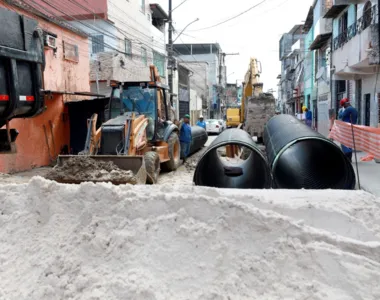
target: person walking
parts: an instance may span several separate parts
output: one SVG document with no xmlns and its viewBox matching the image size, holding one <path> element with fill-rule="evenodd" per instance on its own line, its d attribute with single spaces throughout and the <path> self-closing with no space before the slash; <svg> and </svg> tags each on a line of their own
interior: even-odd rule
<svg viewBox="0 0 380 300">
<path fill-rule="evenodd" d="M 344 109 L 341 113 L 341 120 L 348 123 L 355 124 L 357 123 L 358 115 L 358 113 L 356 109 L 352 106 L 347 98 L 341 100 L 341 105 L 343 104 Z M 350 148 L 342 144 L 341 143 L 341 147 L 343 152 L 350 162 L 352 162 L 352 156 L 353 152 L 352 148 Z"/>
<path fill-rule="evenodd" d="M 345 103 L 349 101 L 348 100 L 347 98 L 343 98 L 340 102 L 340 108 L 338 112 L 338 120 L 342 120 L 343 113 L 345 109 L 344 106 Z"/>
<path fill-rule="evenodd" d="M 312 127 L 312 112 L 307 108 L 305 108 L 305 122 L 307 126 Z"/>
<path fill-rule="evenodd" d="M 202 115 L 200 115 L 199 119 L 196 124 L 196 125 L 205 129 L 206 131 L 206 124 Z"/>
<path fill-rule="evenodd" d="M 186 114 L 183 119 L 183 123 L 181 126 L 180 131 L 180 135 L 181 155 L 181 159 L 182 157 L 184 164 L 190 152 L 190 148 L 192 140 L 191 127 L 189 123 L 190 123 L 190 115 Z"/>
</svg>

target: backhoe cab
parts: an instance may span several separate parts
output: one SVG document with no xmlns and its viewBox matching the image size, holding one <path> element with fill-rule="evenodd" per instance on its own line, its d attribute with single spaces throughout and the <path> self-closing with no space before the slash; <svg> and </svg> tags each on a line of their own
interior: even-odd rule
<svg viewBox="0 0 380 300">
<path fill-rule="evenodd" d="M 158 81 L 157 70 L 154 66 L 150 66 L 152 82 L 134 82 L 112 83 L 112 91 L 110 100 L 104 111 L 104 117 L 105 121 L 100 128 L 96 128 L 97 118 L 96 114 L 89 120 L 87 137 L 82 155 L 87 155 L 94 159 L 112 161 L 120 168 L 124 170 L 131 170 L 136 174 L 142 174 L 141 169 L 146 169 L 146 180 L 140 176 L 140 182 L 156 183 L 160 172 L 161 168 L 171 171 L 176 170 L 180 162 L 180 144 L 178 134 L 178 127 L 170 121 L 167 97 L 167 86 Z M 61 164 L 71 156 L 59 156 L 59 164 Z"/>
</svg>

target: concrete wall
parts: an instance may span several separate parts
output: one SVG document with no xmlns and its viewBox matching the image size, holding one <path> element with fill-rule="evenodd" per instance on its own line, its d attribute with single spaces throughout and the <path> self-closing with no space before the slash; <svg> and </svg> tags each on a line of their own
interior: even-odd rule
<svg viewBox="0 0 380 300">
<path fill-rule="evenodd" d="M 219 59 L 218 55 L 214 54 L 201 54 L 197 55 L 193 54 L 195 55 L 180 55 L 179 57 L 179 61 L 184 61 L 184 62 L 188 61 L 193 62 L 191 61 L 208 62 L 208 99 L 210 99 L 212 105 L 217 103 L 217 94 L 216 89 L 212 88 L 212 86 L 218 83 L 218 77 Z M 190 66 L 191 70 L 194 67 Z M 211 109 L 212 111 L 212 106 Z"/>
<path fill-rule="evenodd" d="M 326 0 L 317 0 L 315 6 L 314 5 L 313 21 L 314 33 L 314 37 L 319 36 L 317 35 L 328 33 L 332 31 L 332 21 L 331 19 L 323 18 L 324 15 L 326 10 L 326 7 L 328 3 Z"/>
<path fill-rule="evenodd" d="M 149 65 L 154 63 L 158 68 L 163 82 L 167 82 L 165 38 L 165 32 L 158 29 L 152 25 L 152 13 L 149 5 L 149 1 L 145 0 L 145 8 L 140 8 L 140 1 L 113 0 L 107 2 L 107 9 L 108 20 L 82 20 L 70 23 L 91 35 L 98 35 L 103 34 L 104 38 L 104 52 L 112 52 L 113 58 L 106 54 L 100 53 L 92 55 L 92 59 L 100 61 L 104 68 L 99 68 L 99 62 L 91 62 L 91 80 L 97 80 L 93 75 L 95 67 L 98 71 L 98 80 L 140 81 L 143 76 L 147 80 L 145 75 L 149 70 Z M 125 45 L 125 39 L 130 40 L 132 47 L 132 56 L 122 55 L 126 52 Z M 145 64 L 143 51 L 146 50 L 147 57 L 147 61 Z M 90 53 L 92 53 L 92 41 L 89 46 Z M 154 55 L 155 52 L 160 55 Z"/>
<path fill-rule="evenodd" d="M 364 123 L 365 105 L 365 100 L 364 95 L 367 94 L 371 94 L 370 108 L 370 126 L 374 127 L 378 127 L 379 119 L 378 110 L 379 112 L 379 105 L 377 97 L 377 94 L 380 93 L 380 77 L 376 74 L 371 75 L 373 76 L 364 77 L 362 80 L 362 88 L 361 113 L 362 111 L 361 118 L 361 119 Z"/>
<path fill-rule="evenodd" d="M 122 45 L 121 42 L 124 38 L 117 30 L 114 26 L 104 20 L 98 20 L 84 20 L 73 22 L 69 22 L 74 26 L 89 34 L 91 36 L 104 34 L 104 51 L 113 51 L 117 49 L 120 49 Z M 89 46 L 88 50 L 92 55 L 92 40 L 90 36 L 89 41 Z"/>
<path fill-rule="evenodd" d="M 6 173 L 27 170 L 35 167 L 44 166 L 49 164 L 49 153 L 45 138 L 43 126 L 46 126 L 51 155 L 55 157 L 61 151 L 62 145 L 69 145 L 69 133 L 70 127 L 67 117 L 67 112 L 64 102 L 64 96 L 60 94 L 54 95 L 52 99 L 45 98 L 46 111 L 37 117 L 28 119 L 15 119 L 10 122 L 12 128 L 16 128 L 20 132 L 16 142 L 17 148 L 17 153 L 4 155 L 0 155 L 0 172 Z M 58 48 L 55 56 L 51 48 L 45 51 L 46 57 L 46 68 L 44 74 L 44 88 L 59 91 L 89 91 L 89 63 L 88 42 L 87 38 L 83 38 L 72 32 L 33 16 L 25 11 L 0 3 L 0 7 L 5 7 L 38 20 L 40 28 L 58 35 L 57 42 Z M 79 62 L 73 62 L 65 60 L 63 54 L 63 41 L 77 45 L 79 50 Z M 53 135 L 51 134 L 50 125 L 51 120 Z M 72 99 L 71 97 L 66 97 L 66 101 Z M 55 149 L 53 146 L 53 138 L 54 139 Z"/>
<path fill-rule="evenodd" d="M 196 90 L 192 89 L 190 89 L 190 106 L 191 124 L 194 126 L 196 123 L 199 117 L 202 113 L 202 100 L 197 94 Z"/>
<path fill-rule="evenodd" d="M 359 34 L 356 35 L 350 40 L 340 48 L 336 49 L 333 53 L 332 58 L 332 62 L 336 69 L 335 72 L 338 72 L 344 69 L 347 64 L 351 67 L 354 67 L 359 64 L 364 62 L 368 66 L 368 53 L 366 50 L 369 48 L 371 40 L 371 31 L 370 26 L 363 31 Z"/>
<path fill-rule="evenodd" d="M 142 52 L 141 48 L 145 48 L 148 53 L 148 60 L 153 62 L 153 51 L 166 55 L 165 42 L 165 32 L 159 30 L 152 25 L 152 12 L 151 12 L 148 0 L 145 1 L 145 8 L 141 10 L 140 1 L 113 0 L 108 2 L 109 8 L 108 14 L 110 20 L 114 22 L 115 26 L 120 29 L 120 32 L 132 40 L 132 53 L 135 58 L 141 57 Z"/>
</svg>

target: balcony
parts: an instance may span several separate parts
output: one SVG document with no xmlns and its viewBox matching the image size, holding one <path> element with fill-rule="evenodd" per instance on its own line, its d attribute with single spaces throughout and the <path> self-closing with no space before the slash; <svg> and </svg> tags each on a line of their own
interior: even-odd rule
<svg viewBox="0 0 380 300">
<path fill-rule="evenodd" d="M 375 4 L 371 9 L 363 13 L 363 16 L 356 21 L 355 23 L 348 27 L 346 31 L 344 31 L 334 38 L 333 43 L 333 49 L 334 51 L 342 47 L 349 41 L 359 34 L 366 30 L 366 29 L 370 27 L 371 24 L 377 24 L 377 15 L 378 17 L 377 11 L 377 7 Z"/>
<path fill-rule="evenodd" d="M 332 63 L 335 68 L 334 79 L 337 80 L 353 80 L 357 76 L 374 75 L 374 70 L 373 65 L 378 63 L 378 55 L 374 55 L 377 51 L 378 29 L 377 10 L 377 6 L 372 6 L 371 9 L 364 12 L 363 16 L 333 39 L 332 51 Z"/>
<path fill-rule="evenodd" d="M 358 4 L 363 3 L 363 0 L 333 0 L 332 2 L 332 6 L 329 8 L 324 16 L 324 18 L 331 19 L 335 18 L 339 16 L 341 12 L 343 12 L 349 5 L 354 4 Z"/>
</svg>

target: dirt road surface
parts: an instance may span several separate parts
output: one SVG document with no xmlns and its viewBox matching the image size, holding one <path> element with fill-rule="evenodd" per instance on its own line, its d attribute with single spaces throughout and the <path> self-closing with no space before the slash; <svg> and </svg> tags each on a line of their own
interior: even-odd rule
<svg viewBox="0 0 380 300">
<path fill-rule="evenodd" d="M 179 167 L 176 171 L 168 173 L 162 173 L 159 178 L 158 184 L 175 184 L 192 185 L 193 176 L 197 163 L 201 156 L 207 148 L 211 143 L 217 136 L 213 135 L 208 137 L 209 138 L 205 146 L 200 150 L 188 158 L 187 162 Z M 39 176 L 44 177 L 51 171 L 51 167 L 45 167 L 43 168 L 37 168 L 29 171 L 17 173 L 12 175 L 0 173 L 0 183 L 28 183 L 31 178 L 35 176 Z"/>
</svg>

